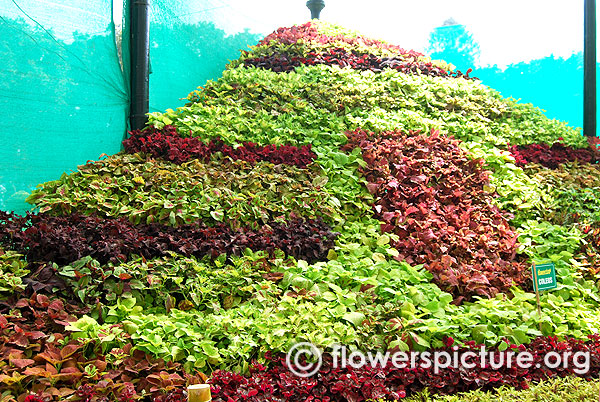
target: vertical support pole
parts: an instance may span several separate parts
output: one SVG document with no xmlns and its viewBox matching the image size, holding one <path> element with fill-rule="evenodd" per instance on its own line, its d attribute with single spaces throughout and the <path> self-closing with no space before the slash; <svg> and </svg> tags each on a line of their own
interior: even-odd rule
<svg viewBox="0 0 600 402">
<path fill-rule="evenodd" d="M 584 5 L 584 97 L 584 135 L 590 137 L 596 137 L 597 121 L 596 105 L 597 101 L 596 96 L 596 67 L 597 63 L 596 50 L 596 0 L 585 0 Z"/>
<path fill-rule="evenodd" d="M 539 317 L 540 320 L 542 316 L 541 305 L 539 289 L 537 271 L 535 261 L 532 268 L 533 270 L 534 283 L 534 287 L 536 295 L 537 303 L 537 309 Z M 541 333 L 542 331 L 542 325 L 541 321 L 539 321 L 539 327 Z"/>
<path fill-rule="evenodd" d="M 149 111 L 149 0 L 130 0 L 130 22 L 131 31 L 130 45 L 131 63 L 130 67 L 131 79 L 130 125 L 132 130 L 137 130 L 143 128 L 148 120 L 146 115 Z"/>
<path fill-rule="evenodd" d="M 320 13 L 325 6 L 325 4 L 324 0 L 308 0 L 306 4 L 309 9 L 310 9 L 311 13 L 311 19 L 319 19 L 320 17 Z"/>
</svg>

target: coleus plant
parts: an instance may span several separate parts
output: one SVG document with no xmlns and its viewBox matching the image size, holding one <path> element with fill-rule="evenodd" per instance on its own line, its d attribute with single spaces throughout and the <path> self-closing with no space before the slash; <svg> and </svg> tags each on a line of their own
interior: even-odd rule
<svg viewBox="0 0 600 402">
<path fill-rule="evenodd" d="M 600 152 L 594 148 L 573 148 L 562 143 L 562 138 L 559 138 L 559 141 L 551 145 L 543 143 L 539 144 L 519 145 L 514 145 L 509 148 L 516 161 L 517 165 L 522 166 L 532 163 L 540 164 L 551 169 L 557 169 L 562 163 L 569 162 L 573 162 L 577 161 L 583 163 L 597 164 L 600 160 Z"/>
<path fill-rule="evenodd" d="M 469 69 L 464 75 L 459 70 L 450 72 L 431 62 L 417 61 L 410 59 L 406 60 L 401 57 L 379 57 L 369 54 L 360 54 L 341 48 L 333 48 L 321 53 L 312 51 L 304 56 L 296 56 L 284 53 L 277 53 L 258 57 L 248 58 L 243 61 L 245 66 L 253 66 L 271 70 L 275 72 L 289 72 L 302 65 L 323 65 L 338 66 L 342 68 L 347 67 L 361 71 L 382 72 L 386 67 L 407 74 L 420 74 L 441 77 L 450 77 L 474 79 L 468 76 L 473 69 Z"/>
<path fill-rule="evenodd" d="M 493 204 L 493 194 L 487 192 L 484 187 L 489 183 L 488 172 L 483 168 L 481 160 L 470 159 L 468 154 L 459 147 L 458 141 L 442 136 L 435 132 L 428 136 L 415 133 L 408 135 L 398 132 L 386 132 L 378 134 L 359 130 L 347 134 L 350 142 L 343 149 L 360 147 L 367 165 L 362 171 L 368 182 L 367 187 L 376 198 L 374 209 L 376 217 L 383 221 L 382 231 L 395 233 L 399 239 L 393 245 L 400 252 L 397 258 L 411 263 L 422 264 L 434 275 L 434 279 L 442 289 L 454 294 L 458 301 L 475 295 L 491 297 L 498 292 L 505 292 L 514 285 L 524 285 L 528 282 L 527 265 L 522 257 L 518 256 L 517 235 L 508 223 L 506 214 Z"/>
<path fill-rule="evenodd" d="M 132 254 L 150 258 L 167 255 L 172 251 L 182 255 L 199 257 L 208 256 L 215 258 L 223 254 L 241 255 L 246 248 L 256 251 L 261 250 L 270 253 L 281 250 L 291 256 L 309 261 L 324 259 L 337 236 L 323 221 L 296 219 L 285 223 L 273 222 L 257 230 L 241 229 L 235 230 L 224 224 L 208 227 L 202 224 L 183 225 L 175 228 L 156 224 L 145 224 L 135 225 L 123 218 L 115 219 L 103 219 L 97 216 L 89 216 L 74 214 L 60 217 L 43 214 L 20 217 L 0 211 L 0 243 L 13 250 L 22 252 L 30 262 L 55 262 L 59 264 L 68 264 L 81 258 L 89 256 L 103 263 L 110 261 L 126 261 Z"/>
<path fill-rule="evenodd" d="M 45 401 L 66 400 L 96 402 L 115 400 L 122 402 L 133 402 L 147 396 L 163 402 L 170 391 L 183 389 L 187 384 L 204 382 L 207 378 L 199 373 L 191 374 L 185 373 L 180 364 L 156 359 L 134 349 L 126 340 L 128 334 L 124 333 L 119 336 L 124 342 L 124 346 L 106 351 L 103 346 L 109 338 L 109 334 L 98 333 L 96 339 L 79 340 L 70 338 L 66 327 L 76 320 L 73 314 L 82 315 L 85 311 L 58 298 L 50 298 L 44 295 L 34 294 L 29 298 L 20 299 L 15 304 L 0 304 L 0 352 L 6 361 L 0 368 L 0 390 L 5 398 L 12 396 L 18 400 Z"/>
<path fill-rule="evenodd" d="M 265 49 L 272 49 L 280 45 L 310 44 L 315 46 L 326 47 L 332 46 L 337 47 L 344 45 L 350 48 L 357 49 L 376 54 L 381 54 L 402 56 L 403 58 L 416 60 L 425 56 L 418 52 L 411 50 L 406 50 L 396 45 L 386 43 L 379 40 L 370 38 L 356 34 L 340 33 L 331 32 L 331 34 L 321 32 L 326 26 L 322 26 L 317 22 L 308 22 L 302 25 L 298 25 L 288 28 L 280 28 L 260 41 L 257 46 L 253 49 L 253 53 Z M 330 28 L 336 29 L 332 25 Z"/>
<path fill-rule="evenodd" d="M 300 147 L 285 145 L 278 146 L 272 145 L 262 146 L 249 142 L 244 143 L 235 148 L 224 144 L 220 139 L 216 138 L 205 144 L 196 137 L 185 138 L 181 137 L 174 126 L 170 125 L 158 130 L 151 126 L 144 129 L 130 132 L 130 137 L 123 141 L 123 146 L 128 153 L 142 152 L 179 164 L 186 162 L 194 158 L 208 162 L 211 156 L 218 153 L 236 160 L 242 160 L 250 162 L 267 161 L 276 165 L 281 164 L 293 165 L 303 169 L 312 162 L 316 156 L 311 150 L 310 145 Z"/>
<path fill-rule="evenodd" d="M 318 186 L 320 174 L 318 165 L 308 169 L 300 169 L 294 166 L 272 164 L 267 162 L 252 163 L 240 160 L 232 161 L 228 159 L 206 163 L 193 159 L 181 165 L 159 159 L 147 159 L 138 154 L 114 155 L 100 161 L 80 166 L 78 172 L 62 176 L 60 180 L 49 182 L 34 191 L 27 201 L 37 205 L 40 211 L 55 214 L 68 214 L 74 212 L 112 217 L 128 217 L 134 223 L 160 223 L 175 226 L 200 221 L 217 224 L 226 223 L 233 228 L 250 227 L 257 229 L 271 221 L 283 221 L 301 217 L 312 219 L 320 217 L 329 222 L 341 219 L 337 207 L 339 203 L 331 194 Z"/>
<path fill-rule="evenodd" d="M 66 266 L 53 265 L 53 273 L 64 282 L 61 292 L 65 299 L 76 297 L 78 302 L 97 307 L 99 302 L 106 305 L 112 305 L 120 298 L 137 298 L 137 304 L 146 308 L 177 308 L 181 310 L 213 311 L 235 307 L 260 293 L 265 295 L 278 293 L 273 284 L 283 279 L 283 273 L 272 272 L 268 253 L 258 253 L 241 257 L 227 257 L 224 253 L 212 262 L 207 258 L 201 260 L 191 257 L 183 257 L 174 253 L 166 257 L 147 260 L 141 256 L 129 262 L 102 264 L 90 257 L 85 257 Z M 92 316 L 99 319 L 100 311 L 94 311 Z"/>
<path fill-rule="evenodd" d="M 433 393 L 447 394 L 476 389 L 491 389 L 504 385 L 520 388 L 528 388 L 528 382 L 569 375 L 577 367 L 549 369 L 543 360 L 547 353 L 558 351 L 567 353 L 586 352 L 590 354 L 590 369 L 584 377 L 596 378 L 600 372 L 600 337 L 594 335 L 587 342 L 571 339 L 560 341 L 552 337 L 539 337 L 526 346 L 517 346 L 504 341 L 499 349 L 494 349 L 495 359 L 494 364 L 482 365 L 477 354 L 479 349 L 475 342 L 467 342 L 464 346 L 454 348 L 452 338 L 446 339 L 446 347 L 436 351 L 461 356 L 469 351 L 477 356 L 468 358 L 471 368 L 452 366 L 435 371 L 433 365 L 419 365 L 414 368 L 395 368 L 389 359 L 384 366 L 374 367 L 368 364 L 358 368 L 334 363 L 333 357 L 325 353 L 322 364 L 315 376 L 305 378 L 293 374 L 292 369 L 299 371 L 298 367 L 289 367 L 285 357 L 273 357 L 274 367 L 268 368 L 260 364 L 254 364 L 251 375 L 247 377 L 224 371 L 216 371 L 210 379 L 214 395 L 213 400 L 220 402 L 230 402 L 239 400 L 256 401 L 340 401 L 367 401 L 382 398 L 389 400 L 399 400 L 427 388 Z M 528 368 L 519 367 L 516 362 L 518 352 L 529 352 L 532 356 L 533 364 Z M 512 364 L 504 363 L 510 360 Z"/>
</svg>

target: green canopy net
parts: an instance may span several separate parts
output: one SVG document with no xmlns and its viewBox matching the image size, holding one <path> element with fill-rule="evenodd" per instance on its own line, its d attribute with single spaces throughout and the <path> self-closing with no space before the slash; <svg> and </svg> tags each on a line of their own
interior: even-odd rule
<svg viewBox="0 0 600 402">
<path fill-rule="evenodd" d="M 128 104 L 127 84 L 120 64 L 112 15 L 112 3 L 105 0 L 0 0 L 0 105 L 2 126 L 0 136 L 0 209 L 22 211 L 28 208 L 24 200 L 28 194 L 38 183 L 56 178 L 90 159 L 98 159 L 101 153 L 113 153 L 118 151 L 125 132 Z"/>
</svg>

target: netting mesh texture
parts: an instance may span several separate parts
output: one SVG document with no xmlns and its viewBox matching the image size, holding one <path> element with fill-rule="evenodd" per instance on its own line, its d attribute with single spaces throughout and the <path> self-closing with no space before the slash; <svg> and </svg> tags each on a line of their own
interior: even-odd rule
<svg viewBox="0 0 600 402">
<path fill-rule="evenodd" d="M 22 211 L 28 207 L 24 200 L 30 191 L 38 183 L 56 178 L 90 159 L 97 159 L 101 154 L 118 152 L 125 132 L 128 104 L 127 85 L 120 65 L 115 36 L 115 27 L 112 16 L 112 2 L 105 0 L 80 0 L 58 1 L 36 0 L 0 0 L 0 106 L 2 126 L 0 133 L 0 209 Z"/>
</svg>

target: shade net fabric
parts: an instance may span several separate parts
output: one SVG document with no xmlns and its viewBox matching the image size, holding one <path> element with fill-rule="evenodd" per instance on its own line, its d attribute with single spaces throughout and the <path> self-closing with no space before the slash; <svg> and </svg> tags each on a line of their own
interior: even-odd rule
<svg viewBox="0 0 600 402">
<path fill-rule="evenodd" d="M 241 3 L 234 1 L 207 0 L 201 1 L 168 0 L 153 0 L 151 4 L 150 17 L 151 28 L 150 35 L 150 54 L 151 64 L 150 87 L 150 111 L 163 111 L 168 108 L 174 108 L 185 103 L 182 99 L 199 86 L 203 86 L 207 80 L 219 78 L 229 61 L 239 58 L 241 50 L 248 50 L 249 45 L 254 45 L 266 34 L 277 27 L 276 18 L 272 18 L 272 24 L 259 27 L 260 32 L 256 34 L 256 29 L 248 30 L 249 25 L 255 26 L 257 22 L 247 19 L 252 17 L 240 12 Z"/>
<path fill-rule="evenodd" d="M 111 154 L 119 151 L 126 128 L 128 101 L 127 83 L 121 69 L 113 19 L 112 0 L 0 0 L 0 119 L 2 126 L 0 130 L 0 209 L 23 212 L 30 207 L 24 200 L 32 189 L 39 183 L 57 178 L 89 160 L 98 158 L 103 153 Z"/>
</svg>

